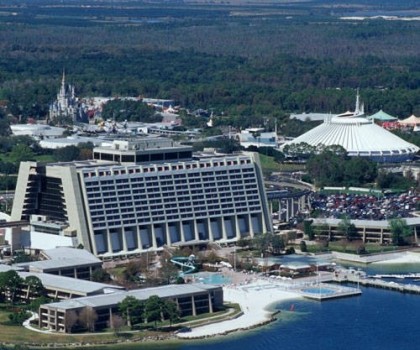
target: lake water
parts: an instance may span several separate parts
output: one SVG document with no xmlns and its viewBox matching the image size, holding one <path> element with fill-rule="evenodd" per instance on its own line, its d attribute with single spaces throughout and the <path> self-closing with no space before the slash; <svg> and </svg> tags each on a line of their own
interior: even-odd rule
<svg viewBox="0 0 420 350">
<path fill-rule="evenodd" d="M 215 342 L 183 346 L 179 349 L 199 350 L 220 348 L 233 350 L 308 349 L 337 350 L 357 350 L 361 349 L 378 350 L 414 349 L 418 348 L 418 341 L 415 336 L 419 331 L 418 318 L 418 310 L 420 310 L 420 296 L 414 295 L 405 295 L 372 288 L 363 288 L 363 296 L 323 302 L 309 301 L 300 301 L 293 302 L 295 310 L 290 312 L 292 301 L 277 306 L 281 310 L 280 319 L 275 323 L 267 327 L 257 329 L 244 336 L 235 336 Z"/>
<path fill-rule="evenodd" d="M 303 349 L 336 350 L 357 350 L 361 349 L 378 350 L 420 349 L 419 341 L 417 338 L 419 330 L 420 295 L 405 294 L 373 288 L 362 288 L 363 295 L 359 296 L 322 302 L 305 300 L 288 301 L 273 306 L 281 311 L 278 321 L 266 326 L 244 333 L 240 333 L 208 340 L 193 341 L 171 346 L 158 343 L 154 346 L 138 345 L 129 349 L 206 350 L 224 349 L 235 350 L 299 350 Z M 372 265 L 368 267 L 369 273 L 381 273 L 420 272 L 420 264 L 406 264 L 404 265 Z"/>
<path fill-rule="evenodd" d="M 285 302 L 276 307 L 282 311 L 278 321 L 270 325 L 247 332 L 209 340 L 193 341 L 174 346 L 170 346 L 156 343 L 156 347 L 140 345 L 131 348 L 145 349 L 186 350 L 213 350 L 217 349 L 242 350 L 275 350 L 279 349 L 290 350 L 312 349 L 327 350 L 357 350 L 361 349 L 380 350 L 419 349 L 418 341 L 420 300 L 420 295 L 401 294 L 373 288 L 362 288 L 363 294 L 359 297 L 354 297 L 323 302 L 298 300 Z M 294 311 L 290 311 L 292 303 Z"/>
</svg>

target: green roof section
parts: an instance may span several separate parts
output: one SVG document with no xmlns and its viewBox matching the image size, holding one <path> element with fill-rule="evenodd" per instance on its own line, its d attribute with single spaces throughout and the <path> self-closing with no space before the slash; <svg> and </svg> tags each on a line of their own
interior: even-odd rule
<svg viewBox="0 0 420 350">
<path fill-rule="evenodd" d="M 372 119 L 384 122 L 389 121 L 395 121 L 399 119 L 388 114 L 382 110 L 381 110 L 376 113 L 366 118 L 368 119 Z"/>
</svg>

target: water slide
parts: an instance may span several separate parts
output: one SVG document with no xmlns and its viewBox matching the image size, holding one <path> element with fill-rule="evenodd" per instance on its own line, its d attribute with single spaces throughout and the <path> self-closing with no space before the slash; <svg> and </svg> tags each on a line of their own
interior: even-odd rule
<svg viewBox="0 0 420 350">
<path fill-rule="evenodd" d="M 198 267 L 195 261 L 195 256 L 193 255 L 188 256 L 190 257 L 172 257 L 170 261 L 174 264 L 181 267 L 182 274 L 187 274 L 194 273 L 198 271 Z"/>
</svg>

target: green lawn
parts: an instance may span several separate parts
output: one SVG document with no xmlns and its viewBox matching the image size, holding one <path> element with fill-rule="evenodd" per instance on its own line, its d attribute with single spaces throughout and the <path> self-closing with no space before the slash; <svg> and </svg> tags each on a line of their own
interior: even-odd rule
<svg viewBox="0 0 420 350">
<path fill-rule="evenodd" d="M 39 162 L 54 162 L 55 160 L 55 159 L 53 155 L 45 154 L 43 155 L 36 155 L 33 160 Z M 10 153 L 2 153 L 0 157 L 0 161 L 10 163 L 14 163 L 15 160 L 10 158 Z"/>
<path fill-rule="evenodd" d="M 303 164 L 299 164 L 279 163 L 275 161 L 273 157 L 267 156 L 263 154 L 259 154 L 262 169 L 264 174 L 269 174 L 273 172 L 289 172 L 300 171 L 304 169 L 304 165 Z"/>
<path fill-rule="evenodd" d="M 41 162 L 47 162 L 45 163 L 55 162 L 55 159 L 53 155 L 38 155 L 40 156 L 36 156 L 36 161 Z"/>
</svg>

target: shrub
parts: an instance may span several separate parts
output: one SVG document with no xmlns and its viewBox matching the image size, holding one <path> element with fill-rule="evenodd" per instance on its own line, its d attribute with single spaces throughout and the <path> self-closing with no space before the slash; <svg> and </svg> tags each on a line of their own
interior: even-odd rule
<svg viewBox="0 0 420 350">
<path fill-rule="evenodd" d="M 31 316 L 31 314 L 25 310 L 19 309 L 14 312 L 8 315 L 9 319 L 11 324 L 16 325 L 20 325 L 27 319 Z"/>
</svg>

